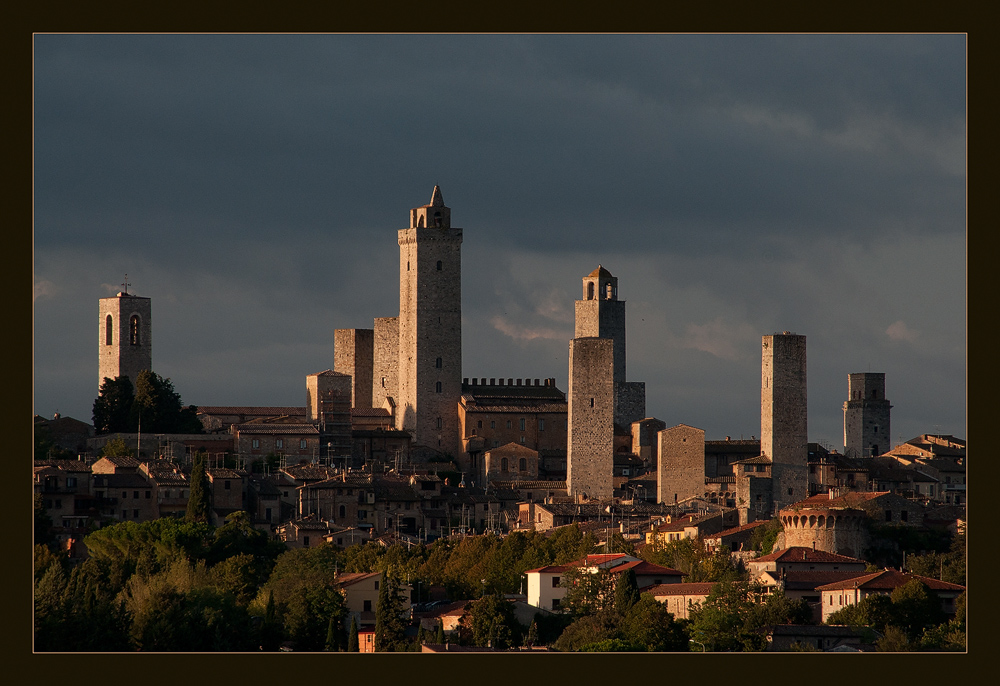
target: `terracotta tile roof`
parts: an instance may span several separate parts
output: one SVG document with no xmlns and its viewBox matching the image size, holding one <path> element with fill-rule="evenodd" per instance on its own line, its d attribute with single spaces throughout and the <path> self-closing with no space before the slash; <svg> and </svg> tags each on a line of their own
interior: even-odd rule
<svg viewBox="0 0 1000 686">
<path fill-rule="evenodd" d="M 862 560 L 802 546 L 796 546 L 777 551 L 765 556 L 758 557 L 750 561 L 751 563 L 768 562 L 798 563 L 805 562 L 838 563 L 866 563 Z"/>
<path fill-rule="evenodd" d="M 685 572 L 671 568 L 665 567 L 640 560 L 626 563 L 610 568 L 609 571 L 614 574 L 622 573 L 630 569 L 638 576 L 653 576 L 657 575 L 672 576 L 687 576 Z"/>
<path fill-rule="evenodd" d="M 773 460 L 765 455 L 759 455 L 753 457 L 747 458 L 733 462 L 732 464 L 751 465 L 771 465 Z"/>
<path fill-rule="evenodd" d="M 524 401 L 522 404 L 505 403 L 493 404 L 479 403 L 466 409 L 467 414 L 478 413 L 519 413 L 523 414 L 546 413 L 566 413 L 568 405 L 564 402 L 550 403 Z"/>
<path fill-rule="evenodd" d="M 278 435 L 301 434 L 314 434 L 318 435 L 319 431 L 317 425 L 300 423 L 280 424 L 273 423 L 263 424 L 254 424 L 244 423 L 236 426 L 236 431 L 241 434 L 254 435 Z"/>
<path fill-rule="evenodd" d="M 368 573 L 343 573 L 337 577 L 337 582 L 343 587 L 352 585 L 364 580 L 380 576 L 380 572 L 370 572 Z"/>
<path fill-rule="evenodd" d="M 294 416 L 300 416 L 304 417 L 306 414 L 306 407 L 274 406 L 198 406 L 198 414 L 244 415 L 253 416 L 281 416 L 285 415 Z"/>
<path fill-rule="evenodd" d="M 884 570 L 848 580 L 836 582 L 816 587 L 820 591 L 827 591 L 858 588 L 868 590 L 893 590 L 916 578 L 933 590 L 964 591 L 965 587 L 960 585 L 896 570 Z"/>
<path fill-rule="evenodd" d="M 858 508 L 876 498 L 890 494 L 890 491 L 872 492 L 859 492 L 849 492 L 831 499 L 828 493 L 821 493 L 797 502 L 785 509 L 789 509 L 814 507 L 819 508 Z"/>
<path fill-rule="evenodd" d="M 150 488 L 151 484 L 146 479 L 143 475 L 135 473 L 127 473 L 123 474 L 102 474 L 94 475 L 94 488 L 110 488 L 125 489 Z"/>
<path fill-rule="evenodd" d="M 786 590 L 813 590 L 818 586 L 851 580 L 872 574 L 863 570 L 857 571 L 821 571 L 810 570 L 806 571 L 787 571 L 783 577 L 777 572 L 767 572 L 771 577 L 783 579 Z"/>
<path fill-rule="evenodd" d="M 388 410 L 384 408 L 351 408 L 351 417 L 382 417 L 387 418 L 391 415 Z"/>
<path fill-rule="evenodd" d="M 558 574 L 573 569 L 580 565 L 571 563 L 564 565 L 549 565 L 527 570 L 523 573 Z"/>
<path fill-rule="evenodd" d="M 295 480 L 325 480 L 334 476 L 334 471 L 326 466 L 303 465 L 295 465 L 281 469 L 280 471 Z"/>
<path fill-rule="evenodd" d="M 109 462 L 117 467 L 139 468 L 140 462 L 136 458 L 128 456 L 116 456 L 112 457 L 107 456 L 99 458 Z"/>
<path fill-rule="evenodd" d="M 73 460 L 35 460 L 34 465 L 36 469 L 40 467 L 46 467 L 65 472 L 76 473 L 87 473 L 91 472 L 91 468 L 89 464 L 75 459 Z"/>
<path fill-rule="evenodd" d="M 226 468 L 210 468 L 205 471 L 212 479 L 220 478 L 225 479 L 240 479 L 247 475 L 245 472 L 235 470 Z"/>
<path fill-rule="evenodd" d="M 566 481 L 530 480 L 516 480 L 504 481 L 498 480 L 496 481 L 491 481 L 490 485 L 496 488 L 501 489 L 517 490 L 522 489 L 526 490 L 533 489 L 547 489 L 557 491 L 566 491 Z"/>
<path fill-rule="evenodd" d="M 495 456 L 504 455 L 510 455 L 530 457 L 538 457 L 538 452 L 516 442 L 510 442 L 499 447 L 490 449 L 488 453 Z"/>
<path fill-rule="evenodd" d="M 732 535 L 739 533 L 750 531 L 760 526 L 767 524 L 769 520 L 759 520 L 754 522 L 724 530 L 718 533 L 710 535 L 704 537 L 705 540 L 719 538 Z"/>
<path fill-rule="evenodd" d="M 649 593 L 656 597 L 683 595 L 708 595 L 717 582 L 689 582 L 685 583 L 669 583 L 652 586 L 643 590 L 642 593 Z"/>
</svg>

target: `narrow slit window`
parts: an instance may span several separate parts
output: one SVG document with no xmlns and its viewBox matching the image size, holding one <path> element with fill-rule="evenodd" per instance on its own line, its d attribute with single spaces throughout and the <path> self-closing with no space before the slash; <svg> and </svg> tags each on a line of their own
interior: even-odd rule
<svg viewBox="0 0 1000 686">
<path fill-rule="evenodd" d="M 138 315 L 133 315 L 130 319 L 130 345 L 137 346 L 141 345 L 140 326 L 140 319 Z"/>
<path fill-rule="evenodd" d="M 111 346 L 113 343 L 113 321 L 112 317 L 109 313 L 106 317 L 106 345 Z"/>
</svg>

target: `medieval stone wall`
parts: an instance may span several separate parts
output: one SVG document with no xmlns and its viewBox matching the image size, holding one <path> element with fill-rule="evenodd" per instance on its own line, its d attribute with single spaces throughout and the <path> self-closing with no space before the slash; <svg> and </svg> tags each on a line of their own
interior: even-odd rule
<svg viewBox="0 0 1000 686">
<path fill-rule="evenodd" d="M 374 329 L 336 329 L 334 333 L 334 371 L 350 375 L 352 379 L 352 388 L 351 395 L 352 407 L 361 408 L 373 408 L 372 402 L 374 355 Z"/>
<path fill-rule="evenodd" d="M 704 463 L 705 449 L 704 430 L 682 424 L 659 432 L 659 454 L 657 470 L 657 502 L 671 504 L 693 496 L 702 496 L 705 490 L 705 476 Z"/>
<path fill-rule="evenodd" d="M 612 498 L 613 456 L 614 369 L 613 340 L 601 338 L 576 338 L 570 341 L 569 354 L 567 488 L 569 496 L 585 495 L 592 499 Z"/>
<path fill-rule="evenodd" d="M 761 436 L 761 452 L 772 459 L 773 498 L 776 506 L 781 508 L 808 496 L 808 465 L 806 354 L 806 336 L 785 333 L 762 336 Z"/>
<path fill-rule="evenodd" d="M 398 317 L 374 318 L 373 344 L 372 403 L 372 407 L 380 408 L 385 407 L 386 399 L 391 397 L 397 403 L 398 397 L 399 330 L 398 330 Z"/>
<path fill-rule="evenodd" d="M 844 404 L 844 438 L 845 454 L 851 457 L 877 456 L 891 449 L 890 416 L 891 405 L 885 396 L 885 373 L 850 373 L 849 378 L 849 398 Z"/>
</svg>

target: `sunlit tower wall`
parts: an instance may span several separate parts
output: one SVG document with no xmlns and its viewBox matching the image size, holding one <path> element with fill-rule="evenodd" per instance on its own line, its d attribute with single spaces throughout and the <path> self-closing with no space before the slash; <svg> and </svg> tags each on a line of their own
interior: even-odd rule
<svg viewBox="0 0 1000 686">
<path fill-rule="evenodd" d="M 113 297 L 99 299 L 99 388 L 105 378 L 128 376 L 134 387 L 140 371 L 151 370 L 151 298 L 132 295 L 123 290 Z"/>
<path fill-rule="evenodd" d="M 808 465 L 806 337 L 787 332 L 762 336 L 761 435 L 761 452 L 772 459 L 772 489 L 776 511 L 808 496 Z"/>
<path fill-rule="evenodd" d="M 458 456 L 461 450 L 458 404 L 462 392 L 461 285 L 461 247 L 464 230 L 451 226 L 451 210 L 444 205 L 440 189 L 435 185 L 430 204 L 410 210 L 410 227 L 397 232 L 400 251 L 400 288 L 398 390 L 399 396 L 396 406 L 396 427 L 411 432 L 415 444 L 424 445 Z"/>
<path fill-rule="evenodd" d="M 890 417 L 891 403 L 886 399 L 885 386 L 885 373 L 849 373 L 849 399 L 843 404 L 844 416 L 844 445 L 845 455 L 852 457 L 862 457 L 877 456 L 891 449 Z"/>
</svg>

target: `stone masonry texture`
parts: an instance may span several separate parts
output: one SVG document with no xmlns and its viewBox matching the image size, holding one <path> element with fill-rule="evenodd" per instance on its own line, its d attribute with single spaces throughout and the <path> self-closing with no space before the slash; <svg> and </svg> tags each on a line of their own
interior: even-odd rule
<svg viewBox="0 0 1000 686">
<path fill-rule="evenodd" d="M 613 411 L 614 373 L 613 340 L 603 338 L 576 338 L 570 341 L 569 350 L 567 485 L 568 494 L 575 497 L 585 495 L 591 499 L 610 499 L 613 493 Z"/>
<path fill-rule="evenodd" d="M 374 329 L 336 329 L 334 333 L 334 371 L 352 376 L 352 390 L 351 394 L 352 408 L 373 408 L 372 402 L 374 351 Z"/>
<path fill-rule="evenodd" d="M 398 317 L 374 318 L 373 345 L 372 406 L 376 408 L 385 407 L 387 398 L 392 398 L 393 402 L 398 402 L 399 324 Z"/>
<path fill-rule="evenodd" d="M 695 496 L 703 496 L 705 489 L 705 430 L 681 424 L 659 432 L 659 453 L 657 471 L 657 501 L 668 505 Z"/>
<path fill-rule="evenodd" d="M 761 437 L 761 452 L 772 459 L 772 484 L 774 505 L 779 509 L 807 497 L 808 483 L 806 337 L 787 332 L 762 336 Z"/>
<path fill-rule="evenodd" d="M 105 377 L 113 379 L 119 376 L 128 376 L 134 387 L 139 371 L 151 369 L 151 299 L 120 292 L 116 297 L 103 298 L 99 300 L 99 387 Z M 137 317 L 138 327 L 138 341 L 133 337 L 131 329 L 133 317 Z"/>
<path fill-rule="evenodd" d="M 849 388 L 848 399 L 844 404 L 844 438 L 845 454 L 850 457 L 860 457 L 877 456 L 891 449 L 890 416 L 891 405 L 885 396 L 885 373 L 849 373 Z"/>
<path fill-rule="evenodd" d="M 462 229 L 450 227 L 450 209 L 444 206 L 436 186 L 430 205 L 411 210 L 411 227 L 397 232 L 400 251 L 400 288 L 398 394 L 396 413 L 396 427 L 410 431 L 415 444 L 428 446 L 457 457 L 461 451 L 458 405 L 462 390 L 461 299 L 461 259 Z"/>
</svg>

